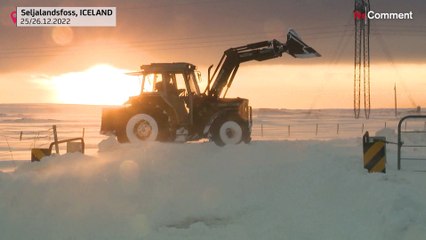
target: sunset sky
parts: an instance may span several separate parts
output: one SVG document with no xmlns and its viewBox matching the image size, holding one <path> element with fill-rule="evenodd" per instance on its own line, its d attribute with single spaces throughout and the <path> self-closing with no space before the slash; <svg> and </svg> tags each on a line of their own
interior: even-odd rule
<svg viewBox="0 0 426 240">
<path fill-rule="evenodd" d="M 354 49 L 353 0 L 140 0 L 57 0 L 17 1 L 3 0 L 0 6 L 0 103 L 62 103 L 119 104 L 138 91 L 138 80 L 122 74 L 127 71 L 137 70 L 140 65 L 155 62 L 189 62 L 198 66 L 204 76 L 203 87 L 206 83 L 208 65 L 217 64 L 225 49 L 259 41 L 277 39 L 284 42 L 286 33 L 289 28 L 295 29 L 305 42 L 322 54 L 320 59 L 294 59 L 288 55 L 269 61 L 248 63 L 241 66 L 228 97 L 248 97 L 254 107 L 302 108 L 353 108 L 353 55 Z M 394 85 L 397 85 L 399 107 L 426 106 L 426 2 L 422 0 L 371 0 L 371 9 L 377 12 L 413 12 L 413 20 L 371 20 L 371 104 L 373 108 L 394 107 Z M 89 27 L 59 28 L 42 27 L 34 28 L 15 27 L 8 14 L 17 7 L 27 7 L 31 6 L 52 7 L 56 6 L 73 7 L 93 6 L 117 7 L 117 26 L 98 28 Z"/>
</svg>

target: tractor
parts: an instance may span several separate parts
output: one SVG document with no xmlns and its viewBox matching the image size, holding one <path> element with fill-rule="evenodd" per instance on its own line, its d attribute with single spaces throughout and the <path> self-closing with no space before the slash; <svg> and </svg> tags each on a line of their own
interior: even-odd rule
<svg viewBox="0 0 426 240">
<path fill-rule="evenodd" d="M 295 31 L 289 29 L 286 42 L 282 43 L 276 39 L 248 44 L 243 46 L 227 49 L 224 53 L 213 73 L 211 75 L 212 64 L 208 70 L 208 78 L 205 90 L 201 91 L 198 83 L 201 79 L 201 75 L 194 64 L 184 62 L 162 63 L 154 63 L 141 66 L 139 71 L 128 74 L 141 76 L 141 93 L 137 96 L 133 96 L 121 107 L 114 107 L 104 108 L 102 112 L 101 133 L 106 135 L 114 134 L 121 143 L 129 142 L 134 143 L 147 141 L 176 142 L 196 141 L 202 139 L 208 139 L 213 141 L 219 146 L 231 144 L 247 143 L 251 142 L 252 112 L 248 99 L 242 98 L 226 98 L 226 94 L 231 86 L 240 64 L 249 61 L 262 61 L 281 57 L 284 52 L 296 58 L 320 57 L 319 53 L 302 41 Z"/>
</svg>

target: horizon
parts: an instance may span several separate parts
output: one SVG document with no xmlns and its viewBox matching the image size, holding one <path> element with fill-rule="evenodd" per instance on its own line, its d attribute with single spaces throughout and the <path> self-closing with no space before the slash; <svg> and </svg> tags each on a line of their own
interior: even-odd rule
<svg viewBox="0 0 426 240">
<path fill-rule="evenodd" d="M 122 105 L 111 105 L 89 104 L 67 103 L 55 103 L 43 102 L 40 102 L 36 103 L 0 103 L 0 106 L 15 105 L 56 105 L 61 106 L 59 105 L 72 106 L 93 107 L 119 107 Z M 283 108 L 275 107 L 277 108 L 271 107 L 253 107 L 253 110 L 304 110 L 308 111 L 315 110 L 344 110 L 353 111 L 353 108 Z M 402 108 L 397 108 L 397 110 L 417 110 L 417 107 L 409 108 L 411 107 L 400 107 Z M 396 108 L 392 108 L 388 107 L 390 108 L 371 108 L 372 112 L 374 110 L 392 110 L 392 111 Z M 423 108 L 422 106 L 417 106 L 420 107 L 421 112 Z"/>
</svg>

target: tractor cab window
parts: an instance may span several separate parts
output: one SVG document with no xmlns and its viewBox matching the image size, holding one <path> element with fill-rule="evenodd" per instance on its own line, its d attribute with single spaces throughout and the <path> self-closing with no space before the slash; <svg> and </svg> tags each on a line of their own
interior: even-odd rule
<svg viewBox="0 0 426 240">
<path fill-rule="evenodd" d="M 176 84 L 177 89 L 180 96 L 187 96 L 186 86 L 185 81 L 184 75 L 181 73 L 173 75 L 175 76 Z"/>
<path fill-rule="evenodd" d="M 161 92 L 168 92 L 175 91 L 176 89 L 175 78 L 174 74 L 170 73 L 162 73 L 161 75 L 161 79 L 158 79 L 154 87 L 155 90 Z"/>
<path fill-rule="evenodd" d="M 143 76 L 142 81 L 142 85 L 141 92 L 144 93 L 149 92 L 153 92 L 157 90 L 155 88 L 156 84 L 157 84 L 162 81 L 162 76 L 161 74 L 157 74 L 151 73 L 153 74 L 148 74 Z"/>
<path fill-rule="evenodd" d="M 191 93 L 197 95 L 201 94 L 200 93 L 199 87 L 197 81 L 197 75 L 193 72 L 188 74 L 188 87 Z"/>
</svg>

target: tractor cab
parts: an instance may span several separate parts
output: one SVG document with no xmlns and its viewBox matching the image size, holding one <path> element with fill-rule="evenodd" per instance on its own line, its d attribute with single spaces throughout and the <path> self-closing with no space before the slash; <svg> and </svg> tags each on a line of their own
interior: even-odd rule
<svg viewBox="0 0 426 240">
<path fill-rule="evenodd" d="M 188 115 L 192 111 L 191 107 L 191 103 L 194 95 L 200 95 L 200 90 L 198 84 L 200 78 L 200 74 L 194 65 L 187 63 L 152 63 L 154 64 L 144 65 L 141 66 L 141 71 L 129 74 L 140 76 L 142 81 L 141 88 L 141 92 L 139 96 L 133 97 L 130 99 L 144 99 L 145 105 L 147 98 L 150 98 L 154 104 L 159 104 L 163 101 L 165 105 L 170 107 L 171 114 L 176 116 L 177 125 L 181 126 L 185 126 L 189 124 L 189 119 Z M 156 100 L 151 99 L 156 97 Z"/>
<path fill-rule="evenodd" d="M 142 81 L 141 94 L 145 93 L 160 92 L 164 92 L 177 93 L 181 96 L 188 96 L 189 94 L 196 95 L 200 95 L 200 90 L 197 82 L 200 78 L 200 75 L 195 66 L 191 64 L 187 63 L 154 63 L 149 65 L 141 65 L 141 72 L 131 73 L 129 74 L 134 75 L 138 75 L 142 77 Z"/>
</svg>

